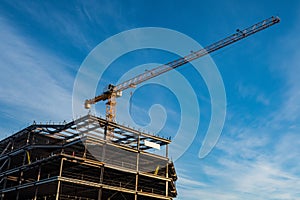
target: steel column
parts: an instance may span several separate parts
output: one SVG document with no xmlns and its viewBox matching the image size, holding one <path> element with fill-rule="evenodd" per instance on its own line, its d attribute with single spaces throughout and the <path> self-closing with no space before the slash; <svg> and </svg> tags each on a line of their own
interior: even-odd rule
<svg viewBox="0 0 300 200">
<path fill-rule="evenodd" d="M 56 200 L 59 200 L 59 196 L 60 190 L 61 181 L 59 180 L 58 179 L 57 191 L 56 196 Z M 61 161 L 59 173 L 59 177 L 63 176 L 62 175 L 62 171 L 64 158 L 62 158 Z"/>
</svg>

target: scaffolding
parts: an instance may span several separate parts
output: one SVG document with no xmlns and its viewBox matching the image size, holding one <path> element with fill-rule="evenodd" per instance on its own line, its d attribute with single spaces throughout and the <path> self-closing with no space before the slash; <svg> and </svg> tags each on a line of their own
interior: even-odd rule
<svg viewBox="0 0 300 200">
<path fill-rule="evenodd" d="M 173 162 L 168 159 L 168 146 L 171 140 L 142 132 L 92 115 L 88 115 L 69 123 L 55 124 L 33 124 L 22 130 L 0 141 L 0 196 L 2 200 L 20 199 L 41 200 L 77 199 L 86 200 L 121 200 L 125 199 L 154 200 L 162 199 L 170 200 L 177 196 L 175 184 L 177 177 Z M 162 148 L 165 155 L 158 155 L 153 148 Z"/>
</svg>

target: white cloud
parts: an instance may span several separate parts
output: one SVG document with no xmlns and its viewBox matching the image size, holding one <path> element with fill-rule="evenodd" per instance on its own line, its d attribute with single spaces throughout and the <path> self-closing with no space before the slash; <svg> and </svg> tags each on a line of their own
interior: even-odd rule
<svg viewBox="0 0 300 200">
<path fill-rule="evenodd" d="M 187 195 L 191 192 L 204 199 L 220 199 L 223 194 L 223 199 L 299 199 L 300 195 L 298 189 L 300 186 L 300 171 L 298 167 L 300 163 L 299 159 L 300 153 L 300 135 L 294 132 L 279 132 L 264 127 L 264 122 L 258 127 L 250 127 L 246 128 L 238 123 L 233 130 L 237 133 L 230 135 L 223 136 L 216 148 L 222 152 L 219 156 L 215 158 L 213 162 L 203 162 L 198 172 L 204 174 L 200 176 L 209 177 L 210 181 L 205 188 L 201 187 L 195 188 L 192 184 L 179 191 Z"/>
<path fill-rule="evenodd" d="M 227 126 L 216 148 L 219 152 L 216 157 L 210 157 L 210 162 L 203 161 L 197 173 L 189 177 L 191 180 L 190 184 L 185 180 L 181 183 L 179 178 L 179 198 L 188 199 L 207 199 L 211 200 L 218 199 L 224 199 L 228 200 L 241 199 L 248 200 L 283 199 L 295 200 L 300 198 L 299 188 L 300 186 L 300 172 L 299 168 L 300 144 L 299 126 L 297 126 L 298 109 L 297 105 L 299 101 L 298 94 L 298 80 L 291 81 L 289 75 L 287 77 L 289 85 L 281 95 L 287 98 L 287 101 L 283 101 L 278 110 L 271 110 L 269 114 L 265 116 L 252 116 L 252 122 L 247 124 L 242 119 L 238 121 L 234 120 L 230 121 L 231 126 Z M 192 180 L 202 180 L 202 176 L 208 178 L 210 182 L 204 182 L 206 186 L 195 187 L 197 184 Z M 186 187 L 180 187 L 182 183 Z"/>
<path fill-rule="evenodd" d="M 253 86 L 244 84 L 245 83 L 239 83 L 237 86 L 237 90 L 240 96 L 244 99 L 248 98 L 252 100 L 262 104 L 266 106 L 270 104 L 270 101 L 264 93 L 257 88 Z"/>
<path fill-rule="evenodd" d="M 128 26 L 129 22 L 123 16 L 126 11 L 127 14 L 131 10 L 123 10 L 122 4 L 109 1 L 101 1 L 101 3 L 90 1 L 77 2 L 76 4 L 71 3 L 67 3 L 61 7 L 49 2 L 44 1 L 37 4 L 36 2 L 11 2 L 7 2 L 17 10 L 24 13 L 38 25 L 49 31 L 54 35 L 58 35 L 71 44 L 76 48 L 88 53 L 99 42 L 104 39 L 102 37 L 98 42 L 98 38 L 107 35 L 107 37 L 111 35 L 112 29 L 124 30 L 129 28 Z M 112 21 L 109 26 L 107 26 L 107 21 Z M 96 37 L 97 41 L 92 40 Z"/>
<path fill-rule="evenodd" d="M 194 180 L 190 177 L 189 177 L 183 173 L 181 173 L 179 185 L 178 186 L 182 188 L 191 188 L 189 187 L 196 188 L 200 187 L 204 188 L 202 187 L 207 187 L 207 184 L 203 182 L 197 181 L 199 180 Z"/>
<path fill-rule="evenodd" d="M 0 27 L 1 25 L 0 36 L 1 40 L 0 49 L 1 53 L 0 58 L 1 73 L 0 74 L 0 94 L 1 112 L 5 113 L 13 118 L 18 119 L 16 123 L 22 121 L 21 125 L 31 121 L 35 119 L 38 120 L 55 119 L 53 120 L 71 119 L 71 89 L 73 78 L 64 68 L 68 68 L 68 64 L 64 61 L 47 51 L 37 44 L 30 38 L 26 38 L 9 24 L 9 22 L 0 17 Z"/>
</svg>

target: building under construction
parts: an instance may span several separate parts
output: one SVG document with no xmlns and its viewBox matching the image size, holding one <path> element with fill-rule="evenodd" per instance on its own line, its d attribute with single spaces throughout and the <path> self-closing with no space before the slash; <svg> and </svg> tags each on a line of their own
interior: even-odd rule
<svg viewBox="0 0 300 200">
<path fill-rule="evenodd" d="M 115 111 L 116 103 L 116 98 L 122 96 L 123 91 L 172 70 L 245 38 L 280 22 L 279 17 L 271 17 L 242 30 L 237 29 L 237 32 L 219 41 L 171 62 L 146 71 L 118 85 L 109 84 L 103 93 L 91 99 L 85 100 L 85 106 L 88 110 L 92 105 L 100 101 L 106 101 L 106 120 L 89 115 L 69 123 L 57 124 L 34 124 L 1 141 L 0 142 L 0 189 L 1 199 L 34 199 L 55 200 L 62 199 L 79 199 L 83 200 L 102 199 L 106 200 L 113 199 L 119 200 L 126 199 L 152 200 L 159 199 L 171 199 L 177 196 L 175 184 L 177 177 L 173 163 L 168 158 L 168 147 L 170 140 L 141 132 L 114 122 L 116 115 Z M 155 153 L 154 149 L 161 149 L 165 151 L 163 155 Z"/>
<path fill-rule="evenodd" d="M 25 199 L 36 200 L 41 199 L 45 200 L 72 199 L 90 200 L 97 199 L 110 200 L 137 199 L 142 200 L 171 199 L 177 196 L 175 184 L 177 177 L 173 163 L 168 158 L 168 147 L 170 140 L 149 134 L 100 118 L 88 115 L 69 123 L 55 124 L 33 124 L 7 138 L 0 141 L 0 187 L 1 199 Z M 162 148 L 159 154 L 163 151 L 164 156 L 156 154 L 154 148 Z"/>
</svg>

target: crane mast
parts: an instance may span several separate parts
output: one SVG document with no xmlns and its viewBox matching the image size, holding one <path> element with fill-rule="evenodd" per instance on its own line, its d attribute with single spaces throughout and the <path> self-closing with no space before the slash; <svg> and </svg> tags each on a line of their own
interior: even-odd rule
<svg viewBox="0 0 300 200">
<path fill-rule="evenodd" d="M 193 52 L 190 54 L 168 63 L 157 67 L 147 71 L 128 80 L 115 86 L 116 85 L 109 84 L 106 91 L 105 90 L 102 94 L 91 99 L 87 99 L 85 102 L 85 108 L 88 109 L 90 108 L 91 104 L 94 104 L 98 102 L 107 100 L 106 105 L 106 120 L 111 121 L 115 121 L 116 113 L 116 98 L 122 96 L 122 91 L 123 91 L 129 88 L 133 88 L 137 85 L 143 82 L 153 78 L 167 72 L 183 65 L 187 63 L 211 53 L 215 51 L 238 41 L 256 33 L 269 27 L 275 24 L 280 22 L 279 17 L 272 16 L 243 30 L 238 30 L 233 34 L 200 50 Z"/>
</svg>

